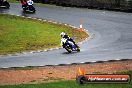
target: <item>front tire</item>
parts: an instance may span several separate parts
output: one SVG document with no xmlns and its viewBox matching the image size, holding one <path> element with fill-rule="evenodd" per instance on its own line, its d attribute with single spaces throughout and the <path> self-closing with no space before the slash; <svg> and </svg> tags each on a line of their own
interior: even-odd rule
<svg viewBox="0 0 132 88">
<path fill-rule="evenodd" d="M 78 46 L 77 51 L 78 52 L 80 52 L 80 48 Z"/>
<path fill-rule="evenodd" d="M 75 51 L 80 52 L 80 47 L 76 44 L 75 43 L 76 49 L 77 50 Z"/>
<path fill-rule="evenodd" d="M 33 12 L 34 14 L 36 10 L 34 8 Z"/>
</svg>

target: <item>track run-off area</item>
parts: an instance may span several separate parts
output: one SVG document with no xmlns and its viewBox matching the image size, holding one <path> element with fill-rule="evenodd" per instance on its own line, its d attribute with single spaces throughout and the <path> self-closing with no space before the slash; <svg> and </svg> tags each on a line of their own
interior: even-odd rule
<svg viewBox="0 0 132 88">
<path fill-rule="evenodd" d="M 53 6 L 35 6 L 36 10 L 36 14 L 25 14 L 22 12 L 22 8 L 20 4 L 18 3 L 13 3 L 9 4 L 11 5 L 10 9 L 0 9 L 0 13 L 4 13 L 18 15 L 29 17 L 44 19 L 58 22 L 63 23 L 69 24 L 74 26 L 79 27 L 81 19 L 83 22 L 83 26 L 87 31 L 89 33 L 90 37 L 87 41 L 82 44 L 78 45 L 81 47 L 81 52 L 77 53 L 75 53 L 67 54 L 65 49 L 57 49 L 49 51 L 43 52 L 31 53 L 14 55 L 2 56 L 0 58 L 0 68 L 18 67 L 33 66 L 57 65 L 65 64 L 82 63 L 88 62 L 105 61 L 113 60 L 128 59 L 132 59 L 132 13 L 117 12 L 111 11 L 97 10 L 93 10 L 85 8 L 73 8 L 69 7 Z"/>
</svg>

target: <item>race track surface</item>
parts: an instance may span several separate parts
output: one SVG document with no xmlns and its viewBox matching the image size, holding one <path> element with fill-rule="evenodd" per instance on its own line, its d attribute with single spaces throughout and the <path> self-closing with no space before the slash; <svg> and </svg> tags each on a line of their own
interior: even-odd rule
<svg viewBox="0 0 132 88">
<path fill-rule="evenodd" d="M 60 64 L 64 64 L 79 63 L 86 62 L 103 61 L 119 59 L 132 59 L 132 13 L 115 12 L 111 11 L 95 10 L 76 8 L 65 7 L 55 6 L 46 6 L 44 7 L 40 6 L 35 6 L 36 10 L 37 10 L 35 14 L 24 14 L 22 11 L 21 5 L 19 4 L 15 4 L 11 3 L 11 5 L 10 9 L 0 9 L 0 13 L 6 13 L 10 14 L 21 15 L 31 17 L 35 17 L 50 20 L 73 25 L 77 27 L 79 27 L 79 22 L 81 18 L 83 21 L 83 26 L 89 33 L 91 37 L 88 41 L 80 45 L 81 49 L 81 53 L 77 53 L 67 54 L 65 50 L 66 49 L 62 49 L 44 52 L 34 53 L 22 54 L 15 56 L 8 56 L 0 57 L 0 68 L 14 67 L 35 66 L 55 65 Z"/>
</svg>

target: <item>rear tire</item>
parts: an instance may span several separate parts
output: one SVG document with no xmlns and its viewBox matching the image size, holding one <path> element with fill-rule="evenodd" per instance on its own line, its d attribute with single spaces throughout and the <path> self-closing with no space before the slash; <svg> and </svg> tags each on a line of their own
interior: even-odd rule
<svg viewBox="0 0 132 88">
<path fill-rule="evenodd" d="M 65 46 L 65 48 L 68 52 L 69 53 L 73 52 L 72 51 L 72 50 L 69 46 Z"/>
<path fill-rule="evenodd" d="M 69 52 L 67 53 L 71 53 L 73 51 L 70 49 L 65 49 Z"/>
</svg>

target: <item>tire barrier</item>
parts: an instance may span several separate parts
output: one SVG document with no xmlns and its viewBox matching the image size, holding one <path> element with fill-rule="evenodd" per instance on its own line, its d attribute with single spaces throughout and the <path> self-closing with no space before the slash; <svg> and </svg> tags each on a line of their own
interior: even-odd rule
<svg viewBox="0 0 132 88">
<path fill-rule="evenodd" d="M 110 10 L 125 11 L 132 12 L 132 0 L 35 0 L 33 1 L 40 2 L 48 4 L 54 4 L 63 6 L 78 7 L 83 7 L 93 9 L 93 8 L 96 9 L 105 9 Z"/>
</svg>

